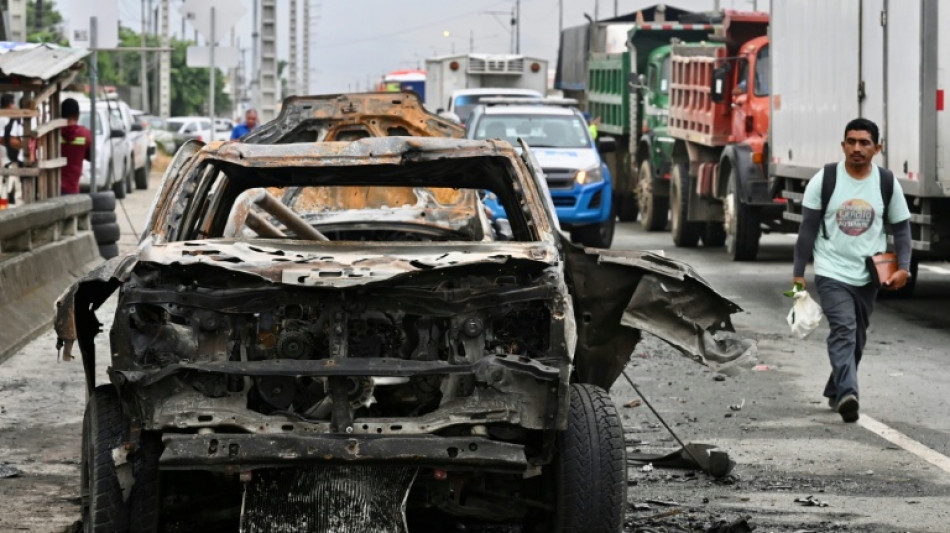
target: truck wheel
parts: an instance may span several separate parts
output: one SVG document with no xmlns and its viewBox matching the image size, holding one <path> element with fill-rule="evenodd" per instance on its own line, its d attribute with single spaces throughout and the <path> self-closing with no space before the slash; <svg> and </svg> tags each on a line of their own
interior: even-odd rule
<svg viewBox="0 0 950 533">
<path fill-rule="evenodd" d="M 641 217 L 641 225 L 645 231 L 660 231 L 665 229 L 669 218 L 669 197 L 654 195 L 653 176 L 652 167 L 649 160 L 644 160 L 641 164 L 638 176 L 638 205 Z"/>
<path fill-rule="evenodd" d="M 702 242 L 705 247 L 722 247 L 726 241 L 726 231 L 723 223 L 715 222 L 707 222 L 704 227 L 704 231 L 702 235 Z"/>
<path fill-rule="evenodd" d="M 572 384 L 570 388 L 570 409 L 567 429 L 558 435 L 556 456 L 554 463 L 556 478 L 556 531 L 560 533 L 577 532 L 618 532 L 622 529 L 626 499 L 626 456 L 621 421 L 609 394 L 601 388 L 587 384 Z"/>
<path fill-rule="evenodd" d="M 636 220 L 639 213 L 639 210 L 636 195 L 630 191 L 622 191 L 617 194 L 616 198 L 616 202 L 618 206 L 617 211 L 619 220 L 625 222 L 631 222 Z"/>
<path fill-rule="evenodd" d="M 82 477 L 85 483 L 82 488 L 82 511 L 84 531 L 90 533 L 124 532 L 129 530 L 129 512 L 124 502 L 118 475 L 111 451 L 122 444 L 126 422 L 117 394 L 111 385 L 104 385 L 96 388 L 89 397 L 83 422 Z"/>
<path fill-rule="evenodd" d="M 671 223 L 673 242 L 678 247 L 695 247 L 698 243 L 703 226 L 701 222 L 691 222 L 687 221 L 689 176 L 686 165 L 680 161 L 674 161 L 671 177 L 671 194 L 670 198 L 671 210 Z"/>
<path fill-rule="evenodd" d="M 738 176 L 733 168 L 728 180 L 726 197 L 724 203 L 724 223 L 726 230 L 726 243 L 727 251 L 733 261 L 752 261 L 756 259 L 761 231 L 759 216 L 755 210 L 742 202 L 737 193 L 738 189 Z"/>
</svg>

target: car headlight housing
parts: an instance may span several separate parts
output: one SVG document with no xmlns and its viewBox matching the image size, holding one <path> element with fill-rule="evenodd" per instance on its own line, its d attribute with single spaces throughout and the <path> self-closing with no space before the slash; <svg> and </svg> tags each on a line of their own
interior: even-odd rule
<svg viewBox="0 0 950 533">
<path fill-rule="evenodd" d="M 585 169 L 578 170 L 575 176 L 575 181 L 581 185 L 587 185 L 597 183 L 603 181 L 603 176 L 599 164 Z"/>
</svg>

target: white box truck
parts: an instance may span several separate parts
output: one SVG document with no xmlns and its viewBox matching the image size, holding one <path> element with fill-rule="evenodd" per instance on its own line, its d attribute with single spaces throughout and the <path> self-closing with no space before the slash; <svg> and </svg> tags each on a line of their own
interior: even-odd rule
<svg viewBox="0 0 950 533">
<path fill-rule="evenodd" d="M 950 77 L 950 3 L 933 0 L 784 0 L 771 2 L 771 120 L 768 150 L 773 191 L 787 200 L 784 222 L 796 228 L 801 219 L 801 204 L 805 184 L 825 164 L 842 160 L 841 143 L 847 121 L 860 116 L 874 121 L 880 128 L 883 150 L 874 162 L 895 172 L 910 206 L 914 257 L 911 274 L 916 274 L 917 259 L 950 259 L 950 110 L 945 110 L 944 92 Z"/>
<path fill-rule="evenodd" d="M 548 65 L 546 60 L 522 55 L 469 53 L 426 59 L 426 107 L 435 112 L 455 114 L 463 123 L 480 97 L 511 96 L 529 96 L 535 92 L 540 96 L 545 95 L 547 89 Z M 516 89 L 528 91 L 514 92 L 475 90 L 473 89 Z"/>
</svg>

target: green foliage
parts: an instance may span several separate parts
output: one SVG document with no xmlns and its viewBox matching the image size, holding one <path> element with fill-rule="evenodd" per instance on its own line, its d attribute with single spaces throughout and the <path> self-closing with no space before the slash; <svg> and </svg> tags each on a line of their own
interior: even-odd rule
<svg viewBox="0 0 950 533">
<path fill-rule="evenodd" d="M 42 28 L 36 29 L 37 12 L 36 14 L 37 0 L 29 0 L 27 3 L 27 42 L 44 42 L 57 44 L 67 46 L 68 42 L 65 37 L 61 32 L 60 26 L 63 21 L 62 15 L 57 11 L 53 0 L 44 0 L 43 5 L 43 13 Z"/>
</svg>

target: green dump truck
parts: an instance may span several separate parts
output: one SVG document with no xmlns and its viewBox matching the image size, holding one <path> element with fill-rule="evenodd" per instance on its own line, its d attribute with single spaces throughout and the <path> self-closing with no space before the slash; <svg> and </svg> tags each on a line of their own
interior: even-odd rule
<svg viewBox="0 0 950 533">
<path fill-rule="evenodd" d="M 608 161 L 614 181 L 614 200 L 620 221 L 634 221 L 640 214 L 642 226 L 649 231 L 665 230 L 668 220 L 672 140 L 667 135 L 670 43 L 675 40 L 690 42 L 705 40 L 718 29 L 719 25 L 702 23 L 636 22 L 628 32 L 626 51 L 619 53 L 590 53 L 586 101 L 587 109 L 593 119 L 599 118 L 598 131 L 617 138 L 617 151 Z"/>
</svg>

